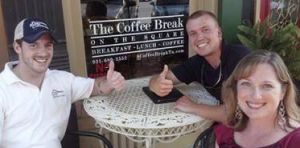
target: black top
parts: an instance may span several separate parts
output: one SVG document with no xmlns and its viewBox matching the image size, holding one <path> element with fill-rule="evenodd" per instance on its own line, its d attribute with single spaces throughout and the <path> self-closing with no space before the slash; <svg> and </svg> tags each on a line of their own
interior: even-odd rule
<svg viewBox="0 0 300 148">
<path fill-rule="evenodd" d="M 245 56 L 251 52 L 252 51 L 248 48 L 242 45 L 234 44 L 229 44 L 224 41 L 222 41 L 221 56 L 221 62 L 222 66 L 221 71 L 222 75 L 221 76 L 221 80 L 215 87 L 211 88 L 205 87 L 206 86 L 214 86 L 218 81 L 220 74 L 220 66 L 216 69 L 213 68 L 205 59 L 205 58 L 197 54 L 189 58 L 181 64 L 173 68 L 172 71 L 177 78 L 179 80 L 187 84 L 196 81 L 200 83 L 204 82 L 204 86 L 209 93 L 217 99 L 221 101 L 221 90 L 222 82 L 228 78 L 232 72 L 239 61 Z M 203 69 L 203 73 L 202 75 L 202 71 Z"/>
</svg>

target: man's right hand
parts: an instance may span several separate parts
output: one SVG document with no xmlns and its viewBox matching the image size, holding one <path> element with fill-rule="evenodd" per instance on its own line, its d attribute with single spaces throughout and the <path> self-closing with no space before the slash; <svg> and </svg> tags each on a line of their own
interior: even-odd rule
<svg viewBox="0 0 300 148">
<path fill-rule="evenodd" d="M 168 75 L 169 70 L 167 65 L 164 65 L 164 68 L 162 72 L 157 76 L 153 78 L 152 82 L 150 82 L 150 90 L 156 93 L 157 95 L 162 97 L 167 95 L 171 92 L 173 88 L 173 84 L 172 80 L 170 80 L 166 79 L 167 73 Z"/>
</svg>

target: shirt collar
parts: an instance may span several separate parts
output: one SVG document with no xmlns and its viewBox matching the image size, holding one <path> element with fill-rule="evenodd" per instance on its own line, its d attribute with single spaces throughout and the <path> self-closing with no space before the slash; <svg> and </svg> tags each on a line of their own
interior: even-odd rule
<svg viewBox="0 0 300 148">
<path fill-rule="evenodd" d="M 5 78 L 4 80 L 7 85 L 10 85 L 17 82 L 21 82 L 22 80 L 17 77 L 12 71 L 12 68 L 20 62 L 16 61 L 12 61 L 14 62 L 9 62 L 5 64 L 5 67 L 1 75 L 3 75 L 4 79 Z"/>
<path fill-rule="evenodd" d="M 8 85 L 12 85 L 12 84 L 20 82 L 21 83 L 28 83 L 22 80 L 18 77 L 13 72 L 12 70 L 14 66 L 15 66 L 20 62 L 18 61 L 14 61 L 12 62 L 7 62 L 5 65 L 5 67 L 2 73 L 0 74 L 6 79 L 2 80 Z M 48 68 L 45 75 L 45 77 L 44 80 L 50 71 Z"/>
</svg>

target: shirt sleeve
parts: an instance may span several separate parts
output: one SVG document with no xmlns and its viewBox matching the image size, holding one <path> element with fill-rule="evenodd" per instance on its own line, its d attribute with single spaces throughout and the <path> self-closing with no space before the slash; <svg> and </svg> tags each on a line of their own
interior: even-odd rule
<svg viewBox="0 0 300 148">
<path fill-rule="evenodd" d="M 53 77 L 58 78 L 54 80 L 59 82 L 56 83 L 60 83 L 67 91 L 71 99 L 71 101 L 72 103 L 85 98 L 89 98 L 91 95 L 94 85 L 94 79 L 75 76 L 71 73 L 63 71 L 59 71 L 53 70 L 53 74 L 54 72 L 56 76 Z"/>
<path fill-rule="evenodd" d="M 172 71 L 174 75 L 175 75 L 177 79 L 184 83 L 188 84 L 192 82 L 196 81 L 200 82 L 201 81 L 197 79 L 201 77 L 201 73 L 199 69 L 201 69 L 201 65 L 202 66 L 197 59 L 198 58 L 197 55 L 188 59 L 179 65 L 173 68 Z"/>
<path fill-rule="evenodd" d="M 85 98 L 89 98 L 90 97 L 93 90 L 94 82 L 95 80 L 90 78 L 76 77 L 76 75 L 73 79 L 72 84 L 72 103 L 78 100 L 81 100 Z"/>
<path fill-rule="evenodd" d="M 226 63 L 227 61 L 226 67 L 226 71 L 227 71 L 225 75 L 225 79 L 227 79 L 231 74 L 235 68 L 236 66 L 239 62 L 239 61 L 252 52 L 251 51 L 249 48 L 248 48 L 242 45 L 235 44 L 231 46 L 229 52 L 228 56 L 226 58 Z"/>
</svg>

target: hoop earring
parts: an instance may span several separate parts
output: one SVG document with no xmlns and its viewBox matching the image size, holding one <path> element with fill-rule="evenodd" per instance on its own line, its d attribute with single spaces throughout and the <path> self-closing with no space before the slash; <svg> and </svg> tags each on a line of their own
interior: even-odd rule
<svg viewBox="0 0 300 148">
<path fill-rule="evenodd" d="M 243 118 L 243 114 L 242 111 L 238 105 L 237 106 L 235 113 L 235 119 L 238 121 L 242 119 Z"/>
<path fill-rule="evenodd" d="M 285 107 L 283 103 L 283 101 L 280 101 L 278 112 L 279 121 L 278 119 L 279 126 L 280 125 L 283 127 L 285 127 L 286 123 L 285 114 Z"/>
</svg>

